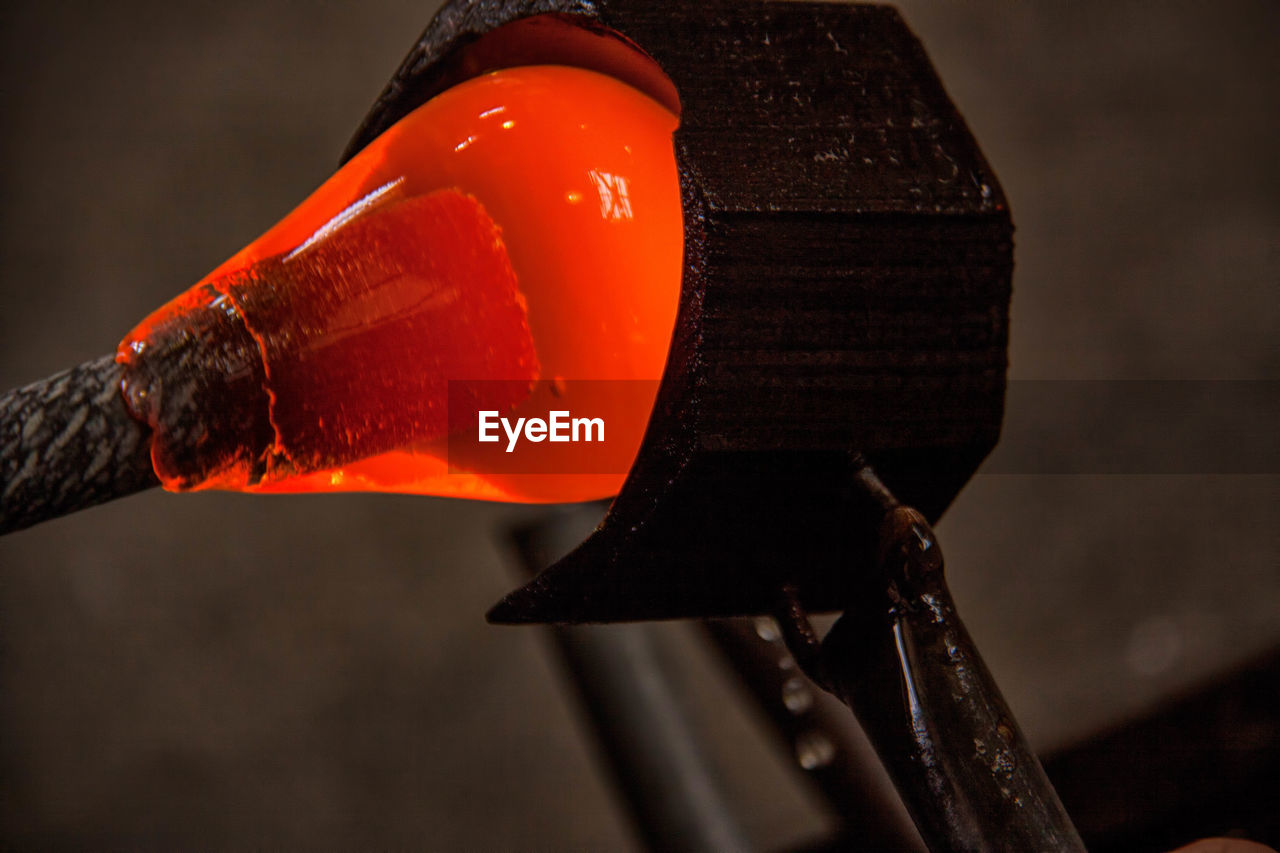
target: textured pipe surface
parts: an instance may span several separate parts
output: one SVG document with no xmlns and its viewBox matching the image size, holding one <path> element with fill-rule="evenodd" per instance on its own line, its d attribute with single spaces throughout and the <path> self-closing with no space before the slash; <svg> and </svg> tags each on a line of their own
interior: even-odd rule
<svg viewBox="0 0 1280 853">
<path fill-rule="evenodd" d="M 120 392 L 121 370 L 109 354 L 0 396 L 0 533 L 6 533 L 158 485 L 150 460 L 148 430 L 128 415 Z"/>
</svg>

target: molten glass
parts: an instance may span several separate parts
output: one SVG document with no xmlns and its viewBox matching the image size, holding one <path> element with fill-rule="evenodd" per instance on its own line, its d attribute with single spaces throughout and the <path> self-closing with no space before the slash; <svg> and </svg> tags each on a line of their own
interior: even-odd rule
<svg viewBox="0 0 1280 853">
<path fill-rule="evenodd" d="M 465 82 L 432 99 L 379 137 L 284 219 L 130 333 L 118 349 L 129 411 L 153 428 L 152 460 L 165 487 L 177 490 L 208 488 L 285 492 L 375 490 L 519 501 L 576 501 L 616 494 L 636 451 L 664 367 L 680 291 L 683 227 L 671 136 L 678 119 L 654 100 L 608 77 L 578 69 L 544 66 L 502 70 Z M 503 467 L 499 456 L 449 454 L 451 437 L 475 428 L 478 409 L 510 419 L 546 417 L 549 397 L 563 410 L 605 408 L 615 420 L 610 434 L 625 463 L 603 472 Z M 608 382 L 620 383 L 628 405 L 609 404 Z"/>
</svg>

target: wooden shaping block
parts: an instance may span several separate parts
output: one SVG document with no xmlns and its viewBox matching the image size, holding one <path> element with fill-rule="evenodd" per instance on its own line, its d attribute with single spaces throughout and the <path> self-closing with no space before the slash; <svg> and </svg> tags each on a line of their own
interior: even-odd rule
<svg viewBox="0 0 1280 853">
<path fill-rule="evenodd" d="M 775 610 L 782 586 L 791 584 L 812 611 L 845 609 L 867 556 L 881 511 L 854 482 L 862 454 L 897 497 L 935 521 L 997 442 L 1003 412 L 1012 260 L 1012 224 L 1003 192 L 916 40 L 892 7 L 864 5 L 767 2 L 656 3 L 639 0 L 508 2 L 448 3 L 426 29 L 353 140 L 347 158 L 433 94 L 488 69 L 540 63 L 576 65 L 612 74 L 670 104 L 678 93 L 682 121 L 674 140 L 682 187 L 686 246 L 680 310 L 661 390 L 638 458 L 603 524 L 587 541 L 489 613 L 498 622 L 583 622 L 761 613 Z"/>
</svg>

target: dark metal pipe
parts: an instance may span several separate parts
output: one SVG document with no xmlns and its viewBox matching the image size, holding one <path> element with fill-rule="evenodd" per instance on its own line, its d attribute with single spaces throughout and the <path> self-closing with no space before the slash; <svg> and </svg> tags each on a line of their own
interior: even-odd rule
<svg viewBox="0 0 1280 853">
<path fill-rule="evenodd" d="M 615 781 L 622 793 L 639 832 L 650 849 L 696 853 L 753 849 L 733 814 L 695 730 L 659 661 L 652 624 L 558 627 L 552 629 L 560 655 L 590 720 Z M 541 523 L 517 532 L 513 538 L 523 567 L 531 576 L 580 542 L 605 510 L 600 504 L 554 514 Z"/>
<path fill-rule="evenodd" d="M 43 521 L 159 485 L 150 460 L 150 431 L 129 415 L 121 394 L 121 369 L 112 356 L 104 356 L 0 396 L 0 534 L 15 531 Z"/>
<path fill-rule="evenodd" d="M 926 521 L 917 511 L 901 506 L 889 510 L 882 527 L 879 572 L 827 635 L 822 644 L 823 673 L 832 690 L 853 709 L 895 783 L 923 838 L 932 850 L 1084 851 L 1083 843 L 958 616 L 944 579 L 942 553 Z"/>
</svg>

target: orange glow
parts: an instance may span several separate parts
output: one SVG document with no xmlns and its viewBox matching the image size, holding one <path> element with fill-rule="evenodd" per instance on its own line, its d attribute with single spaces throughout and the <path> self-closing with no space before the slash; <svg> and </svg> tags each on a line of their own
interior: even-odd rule
<svg viewBox="0 0 1280 853">
<path fill-rule="evenodd" d="M 532 380 L 553 380 L 558 406 L 590 403 L 586 380 L 646 380 L 642 410 L 646 420 L 667 355 L 679 297 L 683 230 L 671 136 L 678 119 L 650 98 L 610 78 L 580 69 L 542 66 L 500 70 L 466 82 L 439 95 L 390 128 L 280 222 L 133 330 L 118 350 L 127 372 L 142 351 L 157 351 L 194 308 L 229 301 L 260 348 L 275 440 L 259 465 L 245 461 L 253 454 L 227 454 L 226 464 L 195 479 L 160 452 L 165 424 L 157 422 L 153 459 L 165 487 L 287 492 L 373 490 L 530 502 L 583 500 L 615 494 L 626 474 L 450 471 L 446 459 L 448 433 L 468 426 L 446 417 L 449 380 L 478 380 L 486 399 L 473 401 L 515 417 L 546 414 Z M 633 459 L 642 429 L 630 424 L 628 455 Z"/>
</svg>

